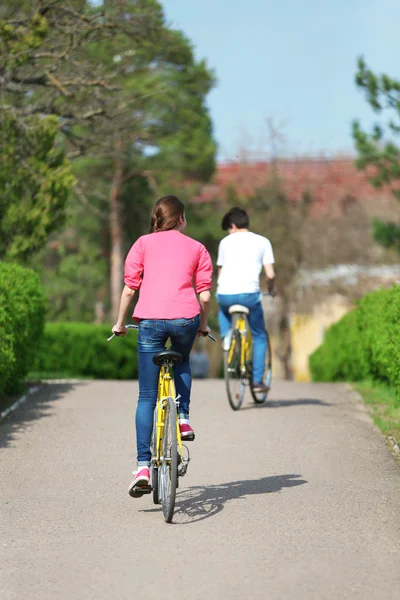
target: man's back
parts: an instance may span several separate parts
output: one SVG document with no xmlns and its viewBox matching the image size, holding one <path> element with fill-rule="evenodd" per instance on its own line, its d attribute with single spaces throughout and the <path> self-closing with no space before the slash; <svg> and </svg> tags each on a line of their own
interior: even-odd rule
<svg viewBox="0 0 400 600">
<path fill-rule="evenodd" d="M 263 265 L 274 264 L 274 259 L 272 247 L 270 241 L 266 238 L 248 231 L 238 231 L 227 236 L 220 242 L 218 256 L 217 264 L 221 269 L 218 281 L 218 294 L 233 294 L 254 293 L 259 291 L 259 278 Z"/>
</svg>

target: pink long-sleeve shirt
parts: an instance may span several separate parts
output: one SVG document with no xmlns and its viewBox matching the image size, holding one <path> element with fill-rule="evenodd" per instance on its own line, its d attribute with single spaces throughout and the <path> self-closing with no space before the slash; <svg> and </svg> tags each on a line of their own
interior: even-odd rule
<svg viewBox="0 0 400 600">
<path fill-rule="evenodd" d="M 126 258 L 124 280 L 126 285 L 131 289 L 140 290 L 140 296 L 133 315 L 134 319 L 163 319 L 192 318 L 200 313 L 200 306 L 195 294 L 211 289 L 213 268 L 209 253 L 202 244 L 176 230 L 170 230 L 146 235 L 139 238 L 131 248 Z"/>
</svg>

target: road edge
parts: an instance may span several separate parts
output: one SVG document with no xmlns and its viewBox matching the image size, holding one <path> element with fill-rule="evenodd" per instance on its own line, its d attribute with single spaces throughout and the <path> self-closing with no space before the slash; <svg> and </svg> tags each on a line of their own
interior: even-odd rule
<svg viewBox="0 0 400 600">
<path fill-rule="evenodd" d="M 41 387 L 41 384 L 29 387 L 25 394 L 18 399 L 10 406 L 3 410 L 0 414 L 0 423 L 4 420 L 13 412 L 28 400 L 28 398 L 38 392 Z"/>
<path fill-rule="evenodd" d="M 361 395 L 350 383 L 346 382 L 347 387 L 354 395 L 357 400 L 363 407 L 366 413 L 369 417 L 374 428 L 378 431 L 380 436 L 385 442 L 390 452 L 397 463 L 400 464 L 400 449 L 399 444 L 395 437 L 391 435 L 384 435 L 380 429 L 375 423 L 372 417 L 371 411 Z"/>
</svg>

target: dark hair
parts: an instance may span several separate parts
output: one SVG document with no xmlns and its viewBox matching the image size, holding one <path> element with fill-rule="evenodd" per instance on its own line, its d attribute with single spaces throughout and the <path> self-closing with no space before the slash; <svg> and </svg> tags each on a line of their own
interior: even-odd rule
<svg viewBox="0 0 400 600">
<path fill-rule="evenodd" d="M 249 227 L 249 218 L 247 213 L 244 209 L 237 207 L 233 207 L 229 212 L 225 214 L 222 220 L 221 225 L 222 229 L 226 230 L 230 229 L 233 225 L 240 229 L 245 229 Z"/>
<path fill-rule="evenodd" d="M 176 196 L 168 195 L 159 199 L 155 204 L 152 210 L 151 217 L 151 226 L 150 233 L 171 230 L 175 228 L 178 225 L 179 221 L 184 215 L 185 206 Z"/>
</svg>

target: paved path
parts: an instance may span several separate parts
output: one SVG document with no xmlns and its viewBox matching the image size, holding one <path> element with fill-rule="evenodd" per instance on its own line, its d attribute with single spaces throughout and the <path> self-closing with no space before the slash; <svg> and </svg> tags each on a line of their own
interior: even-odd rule
<svg viewBox="0 0 400 600">
<path fill-rule="evenodd" d="M 0 600 L 121 600 L 134 598 L 172 600 L 216 599 L 321 600 L 329 599 L 396 600 L 400 599 L 400 470 L 352 392 L 345 385 L 275 383 L 270 402 L 264 407 L 254 407 L 249 398 L 242 411 L 235 413 L 229 408 L 221 381 L 196 381 L 192 414 L 198 437 L 192 448 L 193 461 L 179 491 L 175 524 L 167 525 L 149 497 L 131 499 L 127 492 L 135 452 L 133 418 L 138 384 L 126 382 L 100 382 L 46 386 L 0 427 Z"/>
</svg>

